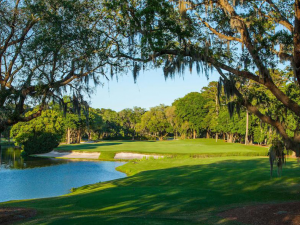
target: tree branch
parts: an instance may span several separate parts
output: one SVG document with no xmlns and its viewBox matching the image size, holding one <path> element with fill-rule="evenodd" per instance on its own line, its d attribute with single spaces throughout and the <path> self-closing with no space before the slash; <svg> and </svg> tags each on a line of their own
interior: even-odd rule
<svg viewBox="0 0 300 225">
<path fill-rule="evenodd" d="M 212 32 L 219 37 L 219 38 L 228 40 L 229 41 L 236 41 L 242 43 L 242 40 L 239 38 L 234 37 L 230 36 L 228 36 L 219 32 L 213 28 L 205 21 L 197 14 L 198 19 Z"/>
<path fill-rule="evenodd" d="M 275 11 L 279 16 L 281 18 L 279 19 L 271 17 L 275 21 L 280 24 L 287 28 L 290 32 L 293 32 L 294 30 L 294 28 L 292 24 L 283 16 L 278 7 L 274 4 L 272 0 L 266 0 L 267 4 L 268 2 L 269 4 Z"/>
<path fill-rule="evenodd" d="M 282 124 L 277 120 L 272 119 L 270 116 L 267 116 L 261 113 L 257 107 L 253 105 L 249 102 L 244 97 L 234 85 L 234 92 L 237 97 L 241 100 L 242 105 L 246 107 L 247 110 L 257 116 L 261 121 L 271 125 L 274 127 L 275 127 L 285 140 L 288 140 L 289 138 Z M 228 81 L 228 78 L 224 75 L 222 71 L 219 67 L 215 67 L 221 76 L 221 77 L 227 81 Z"/>
</svg>

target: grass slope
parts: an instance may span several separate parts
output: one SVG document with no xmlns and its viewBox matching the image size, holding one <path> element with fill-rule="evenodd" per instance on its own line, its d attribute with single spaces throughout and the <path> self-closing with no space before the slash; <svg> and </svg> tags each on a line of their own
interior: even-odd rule
<svg viewBox="0 0 300 225">
<path fill-rule="evenodd" d="M 238 224 L 231 221 L 225 221 L 216 215 L 222 210 L 247 204 L 254 204 L 264 202 L 275 202 L 300 200 L 299 192 L 300 188 L 299 165 L 293 160 L 289 160 L 282 177 L 270 179 L 267 158 L 251 157 L 216 157 L 212 158 L 188 158 L 182 159 L 172 158 L 132 161 L 118 168 L 118 170 L 126 172 L 132 176 L 113 181 L 84 186 L 69 195 L 54 198 L 20 201 L 5 203 L 0 204 L 0 206 L 25 207 L 38 209 L 38 216 L 22 223 L 27 225 L 40 224 L 56 225 L 77 224 L 197 224 Z"/>
<path fill-rule="evenodd" d="M 267 147 L 262 147 L 250 145 L 246 145 L 235 143 L 227 143 L 220 139 L 217 143 L 214 139 L 196 139 L 194 140 L 183 140 L 161 141 L 106 141 L 97 143 L 87 144 L 67 145 L 63 145 L 59 146 L 56 150 L 61 151 L 80 151 L 101 152 L 102 157 L 105 159 L 112 159 L 115 152 L 132 152 L 143 153 L 158 154 L 181 155 L 187 155 L 195 157 L 203 155 L 206 156 L 266 156 L 268 151 Z"/>
</svg>

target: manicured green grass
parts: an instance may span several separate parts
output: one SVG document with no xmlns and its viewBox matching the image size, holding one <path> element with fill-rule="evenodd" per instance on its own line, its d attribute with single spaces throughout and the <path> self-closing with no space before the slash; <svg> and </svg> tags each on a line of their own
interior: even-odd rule
<svg viewBox="0 0 300 225">
<path fill-rule="evenodd" d="M 269 148 L 263 147 L 250 145 L 246 145 L 235 143 L 227 143 L 220 139 L 217 143 L 214 139 L 197 139 L 195 140 L 182 140 L 160 141 L 105 141 L 97 143 L 86 144 L 70 145 L 63 145 L 59 146 L 56 150 L 63 151 L 86 151 L 106 153 L 127 152 L 135 152 L 142 153 L 159 154 L 180 155 L 188 155 L 192 157 L 205 156 L 266 156 Z M 106 156 L 112 154 L 103 154 L 104 159 L 113 159 L 110 157 Z"/>
<path fill-rule="evenodd" d="M 113 181 L 84 186 L 77 189 L 71 194 L 54 198 L 20 201 L 5 203 L 0 204 L 0 206 L 23 207 L 36 208 L 39 214 L 33 218 L 19 224 L 110 224 L 193 224 L 197 223 L 204 224 L 239 224 L 231 221 L 227 221 L 217 216 L 220 211 L 239 206 L 249 204 L 300 200 L 299 190 L 300 186 L 299 167 L 295 160 L 290 160 L 283 171 L 283 177 L 270 179 L 268 161 L 267 157 L 249 157 L 236 155 L 266 155 L 267 148 L 226 143 L 220 140 L 216 144 L 215 140 L 198 139 L 191 140 L 152 142 L 109 141 L 91 144 L 69 145 L 61 145 L 57 150 L 64 151 L 76 150 L 81 151 L 99 151 L 103 160 L 111 160 L 116 152 L 135 152 L 155 154 L 165 154 L 172 156 L 161 159 L 147 159 L 131 161 L 117 169 L 128 174 L 129 177 Z M 200 158 L 204 156 L 216 156 L 208 158 Z"/>
<path fill-rule="evenodd" d="M 25 207 L 38 209 L 38 216 L 21 223 L 26 225 L 41 224 L 51 224 L 55 225 L 78 224 L 197 224 L 238 224 L 231 221 L 225 221 L 216 215 L 221 211 L 230 208 L 250 204 L 300 200 L 300 187 L 299 166 L 295 160 L 289 160 L 283 171 L 283 176 L 270 179 L 268 161 L 266 157 L 215 157 L 211 158 L 173 158 L 141 160 L 132 161 L 118 168 L 118 170 L 126 172 L 132 176 L 118 180 L 90 185 L 79 188 L 72 194 L 54 198 L 20 201 L 5 203 L 0 206 Z"/>
</svg>

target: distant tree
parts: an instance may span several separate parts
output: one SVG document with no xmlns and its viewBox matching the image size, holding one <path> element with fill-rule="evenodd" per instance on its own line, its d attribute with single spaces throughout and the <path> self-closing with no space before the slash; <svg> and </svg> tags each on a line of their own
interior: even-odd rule
<svg viewBox="0 0 300 225">
<path fill-rule="evenodd" d="M 159 140 L 163 140 L 163 138 L 167 136 L 172 130 L 171 124 L 168 121 L 166 114 L 166 106 L 162 105 L 159 106 L 150 108 L 150 111 L 147 111 L 141 118 L 141 122 L 138 126 L 138 131 L 143 134 L 146 135 L 153 136 L 151 137 L 159 138 Z"/>
<path fill-rule="evenodd" d="M 288 65 L 283 72 L 291 74 L 289 81 L 295 92 L 300 91 L 300 0 L 268 0 L 264 1 L 256 0 L 246 1 L 224 0 L 207 1 L 207 0 L 172 1 L 164 0 L 142 1 L 128 0 L 113 0 L 106 3 L 111 7 L 115 7 L 114 16 L 123 23 L 120 27 L 123 32 L 130 31 L 132 35 L 140 38 L 136 38 L 134 44 L 142 51 L 137 51 L 127 57 L 142 63 L 151 63 L 158 67 L 163 65 L 165 76 L 173 76 L 177 72 L 181 73 L 187 65 L 191 70 L 194 64 L 198 73 L 202 71 L 207 75 L 214 69 L 221 75 L 220 86 L 224 86 L 230 110 L 238 109 L 242 106 L 265 123 L 277 130 L 285 142 L 287 148 L 296 152 L 297 156 L 300 156 L 300 134 L 297 129 L 294 135 L 290 135 L 290 129 L 281 118 L 267 113 L 259 104 L 255 105 L 249 100 L 240 87 L 244 84 L 240 81 L 252 81 L 269 92 L 280 107 L 295 116 L 295 127 L 298 127 L 300 119 L 300 104 L 290 93 L 280 87 L 280 83 L 276 83 L 273 70 L 282 67 L 281 61 Z M 230 103 L 230 98 L 238 98 L 235 103 Z M 286 77 L 282 76 L 280 80 L 285 81 Z M 241 86 L 236 86 L 239 81 Z"/>
<path fill-rule="evenodd" d="M 167 107 L 165 111 L 167 119 L 173 129 L 174 137 L 175 140 L 177 137 L 177 135 L 180 130 L 180 121 L 178 117 L 177 116 L 176 112 L 176 108 L 174 105 L 172 106 Z"/>
<path fill-rule="evenodd" d="M 132 127 L 133 119 L 133 110 L 128 108 L 126 109 L 124 109 L 118 113 L 119 115 L 120 120 L 120 124 L 122 127 L 123 132 L 125 137 L 132 135 L 132 133 L 135 131 L 130 127 Z"/>
<path fill-rule="evenodd" d="M 65 119 L 64 117 L 66 136 L 66 140 L 65 138 L 67 144 L 70 144 L 79 143 L 81 139 L 80 129 L 81 131 L 82 124 L 85 124 L 85 120 L 76 114 L 71 113 L 67 113 Z"/>
<path fill-rule="evenodd" d="M 209 138 L 211 134 L 211 133 L 215 133 L 216 139 L 217 140 L 218 139 L 218 135 L 221 131 L 218 128 L 218 120 L 219 108 L 220 108 L 218 99 L 218 95 L 217 82 L 210 82 L 207 87 L 203 87 L 201 91 L 203 98 L 207 100 L 206 101 L 205 107 L 208 111 L 203 121 L 204 127 L 207 133 L 206 137 Z"/>
<path fill-rule="evenodd" d="M 136 128 L 137 124 L 141 122 L 141 119 L 142 115 L 147 111 L 144 109 L 139 107 L 135 107 L 132 109 L 125 109 L 119 112 L 120 122 L 121 120 L 121 127 L 122 125 L 124 132 L 125 130 L 125 136 L 126 136 L 130 135 L 132 138 L 132 140 L 134 140 L 137 133 L 137 132 Z"/>
<path fill-rule="evenodd" d="M 90 137 L 90 139 L 100 139 L 100 138 L 102 131 L 103 123 L 103 119 L 101 115 L 99 115 L 97 109 L 91 108 L 89 108 L 89 131 L 90 133 L 87 132 Z M 86 126 L 83 127 L 86 128 Z"/>
<path fill-rule="evenodd" d="M 101 133 L 102 138 L 109 138 L 116 137 L 120 136 L 121 129 L 121 127 L 122 129 L 119 115 L 116 111 L 109 109 L 103 109 L 103 108 L 98 110 L 99 115 L 102 117 L 103 121 L 101 131 L 102 129 L 102 135 Z"/>
<path fill-rule="evenodd" d="M 197 136 L 197 132 L 200 132 L 204 127 L 203 121 L 209 109 L 205 108 L 206 101 L 200 93 L 196 92 L 193 92 L 188 94 L 182 98 L 175 100 L 173 104 L 176 108 L 176 114 L 178 118 L 183 122 L 181 123 L 188 122 L 190 125 L 192 132 L 194 140 Z"/>
<path fill-rule="evenodd" d="M 145 114 L 146 110 L 146 109 L 139 107 L 134 107 L 133 110 L 132 120 L 131 127 L 133 131 L 133 134 L 132 139 L 134 140 L 136 135 L 138 134 L 137 128 L 137 124 L 141 122 L 141 119 L 144 114 Z"/>
</svg>

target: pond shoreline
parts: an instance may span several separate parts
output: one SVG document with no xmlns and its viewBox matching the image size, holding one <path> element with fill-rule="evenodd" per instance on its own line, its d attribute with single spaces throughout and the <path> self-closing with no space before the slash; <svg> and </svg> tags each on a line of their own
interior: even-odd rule
<svg viewBox="0 0 300 225">
<path fill-rule="evenodd" d="M 72 189 L 101 182 L 110 181 L 126 177 L 127 174 L 116 169 L 118 167 L 125 164 L 123 162 L 111 161 L 101 162 L 100 160 L 90 159 L 85 159 L 77 158 L 77 159 L 41 157 L 27 157 L 23 158 L 21 155 L 21 150 L 9 149 L 1 150 L 0 173 L 0 182 L 3 186 L 2 190 L 6 195 L 0 195 L 0 203 L 16 200 L 33 199 L 37 199 L 62 196 L 63 195 L 70 194 Z"/>
<path fill-rule="evenodd" d="M 48 152 L 50 153 L 36 154 L 30 156 L 39 157 L 55 158 L 72 159 L 80 159 L 103 160 L 100 158 L 101 154 L 100 152 L 88 152 L 68 151 L 58 151 L 52 150 L 54 151 Z M 160 155 L 145 154 L 128 152 L 116 152 L 113 158 L 111 159 L 116 160 L 126 160 L 124 161 L 131 160 L 140 159 L 147 158 L 145 159 L 153 158 L 155 159 L 164 158 L 164 156 Z"/>
</svg>

